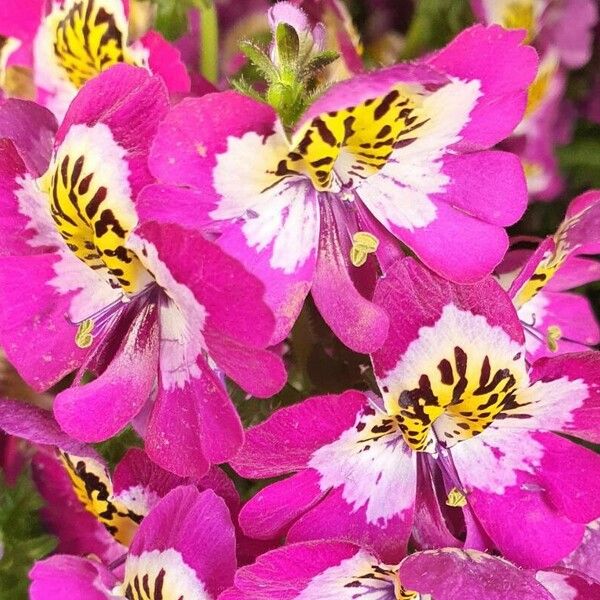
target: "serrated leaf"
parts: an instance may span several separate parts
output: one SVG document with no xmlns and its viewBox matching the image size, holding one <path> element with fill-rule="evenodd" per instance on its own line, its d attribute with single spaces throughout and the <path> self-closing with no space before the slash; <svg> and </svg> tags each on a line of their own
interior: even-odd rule
<svg viewBox="0 0 600 600">
<path fill-rule="evenodd" d="M 239 46 L 241 51 L 248 59 L 259 71 L 270 84 L 279 78 L 279 73 L 269 56 L 257 45 L 249 41 L 242 41 Z"/>
<path fill-rule="evenodd" d="M 333 51 L 327 50 L 313 56 L 305 67 L 304 72 L 305 76 L 313 75 L 329 65 L 339 58 L 339 53 Z"/>
</svg>

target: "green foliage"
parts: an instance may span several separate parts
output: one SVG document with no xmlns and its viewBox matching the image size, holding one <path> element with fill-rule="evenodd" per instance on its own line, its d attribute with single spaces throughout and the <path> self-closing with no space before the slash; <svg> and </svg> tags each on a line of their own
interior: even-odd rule
<svg viewBox="0 0 600 600">
<path fill-rule="evenodd" d="M 473 24 L 473 15 L 468 0 L 420 0 L 416 2 L 414 16 L 406 36 L 404 47 L 400 59 L 413 59 L 443 46 L 462 30 Z"/>
<path fill-rule="evenodd" d="M 107 462 L 111 470 L 118 463 L 129 448 L 138 447 L 142 447 L 143 443 L 141 439 L 133 429 L 129 427 L 116 436 L 110 439 L 96 445 L 96 449 Z"/>
<path fill-rule="evenodd" d="M 584 122 L 580 122 L 571 143 L 558 149 L 558 154 L 561 170 L 568 180 L 570 188 L 577 193 L 589 188 L 600 188 L 600 125 Z"/>
<path fill-rule="evenodd" d="M 19 600 L 27 598 L 28 579 L 27 575 L 34 562 L 48 555 L 56 546 L 56 539 L 44 532 L 39 519 L 38 511 L 43 505 L 43 501 L 37 492 L 28 471 L 24 471 L 14 486 L 9 486 L 0 477 L 0 600 Z"/>
<path fill-rule="evenodd" d="M 182 36 L 187 31 L 188 23 L 187 12 L 193 4 L 193 0 L 150 0 L 157 5 L 157 11 L 155 27 L 167 40 L 174 40 Z"/>
</svg>

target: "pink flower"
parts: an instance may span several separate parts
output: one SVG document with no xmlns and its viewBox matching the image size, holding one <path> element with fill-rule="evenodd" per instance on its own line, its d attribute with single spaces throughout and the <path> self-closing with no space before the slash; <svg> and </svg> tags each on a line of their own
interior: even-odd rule
<svg viewBox="0 0 600 600">
<path fill-rule="evenodd" d="M 517 221 L 526 207 L 526 190 L 521 166 L 513 154 L 487 150 L 512 132 L 524 112 L 527 88 L 535 72 L 536 58 L 532 49 L 520 45 L 521 33 L 477 26 L 461 33 L 450 45 L 424 62 L 400 65 L 338 82 L 312 104 L 292 132 L 285 132 L 271 107 L 234 92 L 207 95 L 199 99 L 188 99 L 173 108 L 160 127 L 149 164 L 160 185 L 147 188 L 140 199 L 140 214 L 157 221 L 182 223 L 219 234 L 218 244 L 246 265 L 267 287 L 266 299 L 278 321 L 271 343 L 281 341 L 289 331 L 309 290 L 324 318 L 346 345 L 360 352 L 372 351 L 383 344 L 388 326 L 386 313 L 367 299 L 371 294 L 376 265 L 371 255 L 376 254 L 383 263 L 400 253 L 398 239 L 412 249 L 424 262 L 446 277 L 463 282 L 475 281 L 491 271 L 504 256 L 508 243 L 504 227 Z M 496 60 L 502 54 L 501 69 Z"/>
<path fill-rule="evenodd" d="M 504 560 L 475 551 L 462 551 L 452 548 L 446 548 L 416 553 L 395 564 L 387 564 L 368 551 L 347 543 L 322 541 L 293 544 L 270 552 L 260 557 L 253 565 L 239 569 L 235 576 L 234 587 L 223 593 L 218 600 L 423 600 L 431 598 L 438 600 L 504 600 L 508 597 L 517 597 L 523 600 L 589 600 L 600 591 L 600 585 L 589 582 L 579 574 L 572 572 L 540 572 L 536 574 L 522 570 Z M 571 589 L 571 595 L 562 595 Z"/>
<path fill-rule="evenodd" d="M 183 486 L 175 489 L 161 499 L 141 524 L 126 555 L 124 565 L 117 574 L 95 561 L 68 555 L 57 555 L 36 563 L 30 573 L 31 581 L 30 596 L 32 600 L 60 600 L 75 599 L 98 600 L 120 598 L 141 598 L 143 593 L 154 600 L 162 598 L 192 598 L 200 600 L 212 600 L 231 583 L 236 566 L 234 529 L 225 503 L 210 490 L 200 493 L 194 486 Z"/>
<path fill-rule="evenodd" d="M 553 52 L 558 54 L 562 63 L 569 69 L 575 69 L 584 66 L 589 60 L 592 52 L 593 30 L 598 18 L 598 9 L 594 0 L 471 0 L 472 7 L 477 17 L 485 23 L 497 23 L 507 28 L 527 30 L 527 40 L 544 53 Z"/>
<path fill-rule="evenodd" d="M 126 63 L 144 68 L 162 77 L 171 92 L 183 93 L 189 91 L 190 79 L 177 51 L 173 48 L 155 31 L 148 32 L 140 40 L 128 40 L 128 18 L 129 0 L 28 0 L 24 3 L 20 0 L 3 0 L 0 10 L 0 34 L 14 40 L 12 53 L 7 57 L 8 64 L 32 68 L 39 102 L 50 109 L 59 119 L 63 117 L 70 103 L 84 84 L 92 78 L 115 64 Z"/>
<path fill-rule="evenodd" d="M 548 567 L 574 550 L 581 541 L 587 524 L 600 516 L 600 486 L 596 474 L 600 466 L 600 456 L 556 433 L 561 432 L 593 441 L 600 441 L 599 405 L 600 353 L 588 352 L 538 360 L 531 369 L 526 365 L 523 331 L 509 297 L 492 278 L 463 287 L 446 282 L 408 258 L 395 263 L 377 285 L 374 299 L 389 312 L 391 325 L 386 343 L 372 358 L 382 398 L 360 392 L 311 398 L 300 404 L 280 410 L 265 422 L 248 430 L 245 445 L 232 464 L 242 476 L 257 478 L 294 474 L 261 490 L 243 509 L 239 520 L 246 534 L 265 539 L 286 534 L 288 542 L 327 538 L 342 539 L 373 549 L 386 563 L 402 559 L 410 535 L 419 547 L 462 546 L 481 550 L 497 549 L 508 559 L 529 567 Z"/>
<path fill-rule="evenodd" d="M 575 198 L 569 206 L 565 219 L 554 235 L 542 240 L 534 251 L 523 247 L 525 240 L 516 239 L 514 248 L 507 255 L 499 270 L 500 280 L 512 299 L 525 330 L 526 350 L 530 361 L 557 353 L 576 352 L 585 350 L 600 343 L 600 329 L 589 301 L 583 296 L 569 292 L 571 289 L 600 279 L 600 265 L 596 260 L 584 256 L 600 252 L 600 192 L 590 191 Z"/>
<path fill-rule="evenodd" d="M 75 385 L 57 395 L 53 412 L 64 431 L 83 441 L 101 441 L 117 433 L 144 409 L 149 416 L 147 427 L 140 421 L 136 425 L 144 431 L 147 453 L 162 466 L 182 476 L 203 476 L 212 464 L 224 462 L 236 452 L 243 439 L 242 425 L 223 385 L 226 374 L 254 395 L 270 396 L 280 389 L 286 377 L 280 357 L 265 350 L 273 331 L 273 316 L 262 300 L 263 286 L 256 278 L 199 233 L 138 218 L 138 193 L 153 180 L 147 170 L 147 155 L 158 124 L 169 106 L 163 81 L 134 66 L 118 65 L 89 82 L 74 100 L 54 140 L 55 122 L 44 108 L 12 99 L 0 107 L 0 143 L 3 159 L 0 165 L 1 223 L 0 260 L 0 343 L 21 375 L 37 390 L 46 389 L 76 369 Z M 82 377 L 89 370 L 98 378 L 81 386 Z"/>
</svg>

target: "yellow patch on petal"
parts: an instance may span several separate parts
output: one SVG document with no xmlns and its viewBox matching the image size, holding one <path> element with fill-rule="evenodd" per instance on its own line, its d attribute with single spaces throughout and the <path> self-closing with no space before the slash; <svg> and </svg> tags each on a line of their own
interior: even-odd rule
<svg viewBox="0 0 600 600">
<path fill-rule="evenodd" d="M 281 162 L 275 174 L 284 176 L 302 173 L 309 176 L 318 191 L 329 190 L 334 180 L 334 172 L 337 160 L 344 157 L 344 175 L 363 179 L 378 172 L 385 165 L 395 148 L 408 144 L 416 139 L 418 129 L 429 120 L 422 110 L 420 96 L 398 85 L 383 96 L 368 99 L 357 105 L 319 115 L 304 125 L 294 136 L 288 159 Z"/>
<path fill-rule="evenodd" d="M 59 457 L 68 474 L 77 497 L 87 511 L 97 518 L 117 541 L 125 545 L 129 545 L 143 516 L 135 513 L 129 509 L 121 502 L 114 499 L 112 482 L 106 469 L 98 462 L 92 459 L 74 456 L 64 452 L 60 452 Z"/>
<path fill-rule="evenodd" d="M 536 111 L 547 97 L 551 86 L 552 81 L 558 69 L 558 60 L 550 54 L 540 65 L 535 79 L 528 89 L 528 95 L 525 116 L 528 117 Z"/>
<path fill-rule="evenodd" d="M 123 15 L 116 13 L 123 10 L 121 3 L 109 2 L 105 0 L 72 0 L 64 8 L 58 7 L 47 17 L 56 62 L 76 89 L 82 87 L 88 80 L 114 65 L 122 62 L 138 64 L 133 55 L 127 48 L 127 26 Z"/>
<path fill-rule="evenodd" d="M 525 29 L 527 33 L 525 38 L 524 43 L 529 43 L 534 39 L 537 28 L 536 16 L 532 0 L 512 0 L 507 2 L 502 14 L 501 24 L 508 29 Z"/>
<path fill-rule="evenodd" d="M 68 247 L 81 261 L 107 279 L 108 283 L 115 289 L 121 288 L 127 295 L 132 295 L 143 289 L 152 279 L 135 254 L 126 248 L 126 241 L 130 232 L 137 223 L 137 216 L 130 209 L 131 198 L 122 196 L 131 193 L 118 185 L 119 175 L 125 179 L 125 173 L 120 174 L 113 170 L 99 152 L 113 152 L 109 160 L 120 161 L 116 153 L 124 151 L 112 141 L 110 148 L 101 148 L 102 142 L 101 137 L 110 135 L 106 126 L 101 130 L 98 124 L 96 137 L 97 149 L 90 149 L 88 145 L 94 137 L 94 130 L 82 128 L 82 134 L 90 138 L 84 142 L 75 135 L 63 144 L 47 172 L 39 181 L 40 190 L 48 196 L 51 215 L 61 236 Z M 120 183 L 128 187 L 127 181 Z"/>
</svg>

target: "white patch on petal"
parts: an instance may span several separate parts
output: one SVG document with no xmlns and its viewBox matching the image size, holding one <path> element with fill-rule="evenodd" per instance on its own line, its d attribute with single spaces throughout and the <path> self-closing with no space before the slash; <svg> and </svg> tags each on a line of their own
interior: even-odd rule
<svg viewBox="0 0 600 600">
<path fill-rule="evenodd" d="M 153 244 L 135 234 L 131 234 L 128 243 L 128 248 L 133 250 L 147 269 L 152 272 L 157 284 L 168 297 L 161 302 L 159 309 L 160 337 L 160 369 L 162 385 L 166 389 L 183 388 L 191 378 L 200 378 L 201 372 L 197 365 L 197 360 L 207 348 L 203 336 L 204 325 L 207 317 L 207 311 L 196 299 L 192 291 L 185 285 L 176 281 L 163 261 L 159 258 L 158 251 Z"/>
<path fill-rule="evenodd" d="M 392 225 L 412 231 L 425 227 L 436 219 L 436 207 L 430 199 L 431 195 L 443 193 L 450 181 L 447 175 L 443 173 L 443 156 L 449 152 L 448 147 L 460 141 L 462 131 L 470 119 L 470 114 L 482 94 L 479 80 L 464 81 L 454 78 L 450 83 L 423 99 L 422 112 L 429 116 L 429 120 L 418 131 L 415 141 L 394 151 L 388 162 L 380 172 L 364 180 L 357 188 L 357 193 L 378 219 L 388 228 Z"/>
<path fill-rule="evenodd" d="M 142 580 L 147 575 L 150 590 L 155 590 L 157 578 L 160 582 L 160 573 L 164 570 L 164 577 L 161 588 L 162 596 L 166 600 L 180 598 L 198 600 L 215 600 L 212 596 L 208 593 L 202 581 L 199 580 L 195 570 L 185 563 L 182 556 L 177 550 L 170 548 L 163 551 L 156 550 L 143 552 L 140 556 L 129 554 L 125 564 L 125 574 L 124 581 L 117 592 L 125 596 L 129 584 L 135 590 L 135 582 L 137 578 L 139 589 L 143 589 Z"/>
<path fill-rule="evenodd" d="M 521 407 L 505 412 L 506 418 L 496 422 L 491 426 L 501 428 L 523 428 L 535 430 L 556 431 L 565 431 L 573 421 L 573 414 L 575 410 L 583 406 L 589 395 L 588 385 L 581 379 L 569 380 L 566 376 L 555 380 L 546 382 L 538 381 L 526 388 L 519 390 L 517 400 Z M 510 418 L 510 415 L 525 415 L 529 418 Z"/>
<path fill-rule="evenodd" d="M 536 580 L 540 583 L 553 595 L 556 600 L 577 600 L 579 595 L 577 589 L 573 588 L 567 581 L 567 576 L 560 573 L 545 571 L 538 571 L 535 576 Z"/>
<path fill-rule="evenodd" d="M 155 504 L 160 500 L 160 496 L 148 487 L 139 484 L 130 487 L 115 495 L 114 498 L 124 504 L 128 509 L 133 511 L 135 514 L 144 516 L 148 514 Z"/>
<path fill-rule="evenodd" d="M 332 488 L 343 487 L 342 497 L 356 512 L 366 505 L 366 521 L 371 524 L 385 525 L 387 521 L 412 508 L 414 501 L 416 485 L 416 455 L 410 451 L 404 442 L 401 433 L 396 430 L 371 441 L 364 441 L 373 436 L 371 428 L 380 424 L 388 416 L 378 409 L 374 416 L 359 415 L 355 425 L 346 431 L 334 442 L 318 449 L 310 459 L 309 466 L 320 474 L 320 490 L 326 491 Z"/>
<path fill-rule="evenodd" d="M 288 156 L 289 147 L 284 134 L 278 131 L 266 138 L 254 132 L 248 132 L 240 138 L 229 136 L 227 150 L 218 156 L 213 175 L 214 188 L 222 198 L 217 208 L 210 213 L 211 218 L 218 220 L 244 219 L 242 230 L 249 246 L 260 252 L 272 245 L 270 266 L 289 274 L 299 269 L 314 252 L 318 244 L 319 226 L 318 199 L 310 181 L 304 178 L 289 178 L 276 183 L 281 178 L 272 174 L 282 157 Z"/>
<path fill-rule="evenodd" d="M 363 550 L 359 550 L 353 557 L 344 560 L 338 565 L 328 568 L 314 577 L 305 589 L 296 596 L 294 600 L 395 600 L 394 582 L 388 579 L 381 579 L 367 578 L 361 581 L 360 578 L 373 572 L 373 566 L 379 566 L 376 558 Z"/>
<path fill-rule="evenodd" d="M 530 435 L 521 431 L 488 427 L 484 432 L 473 438 L 461 442 L 452 447 L 451 454 L 462 482 L 467 485 L 467 493 L 469 487 L 500 495 L 508 488 L 517 485 L 517 471 L 534 474 L 539 466 L 544 455 L 544 447 Z"/>
</svg>

